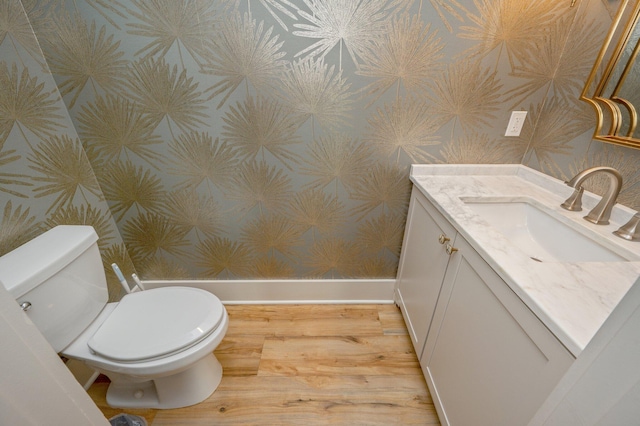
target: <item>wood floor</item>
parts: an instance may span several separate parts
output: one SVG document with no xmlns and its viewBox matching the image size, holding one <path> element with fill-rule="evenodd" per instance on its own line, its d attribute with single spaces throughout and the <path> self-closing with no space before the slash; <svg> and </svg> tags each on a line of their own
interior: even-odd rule
<svg viewBox="0 0 640 426">
<path fill-rule="evenodd" d="M 105 403 L 106 381 L 97 381 L 88 392 L 108 419 L 123 411 L 144 417 L 150 426 L 203 425 L 303 425 L 330 424 L 357 425 L 438 425 L 438 418 L 399 310 L 395 305 L 231 305 L 227 307 L 230 318 L 229 330 L 215 353 L 224 368 L 222 383 L 210 398 L 195 406 L 172 410 L 125 410 L 109 408 Z"/>
</svg>

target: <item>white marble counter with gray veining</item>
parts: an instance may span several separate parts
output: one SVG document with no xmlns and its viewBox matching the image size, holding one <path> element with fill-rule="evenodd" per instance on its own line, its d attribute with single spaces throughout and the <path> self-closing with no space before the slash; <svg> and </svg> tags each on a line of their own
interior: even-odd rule
<svg viewBox="0 0 640 426">
<path fill-rule="evenodd" d="M 582 218 L 599 201 L 600 196 L 585 192 L 583 199 L 583 212 L 572 212 L 561 209 L 560 204 L 574 191 L 561 181 L 521 165 L 413 165 L 410 179 L 500 276 L 534 313 L 574 355 L 578 356 L 628 289 L 634 284 L 640 275 L 640 242 L 629 242 L 611 234 L 636 212 L 621 205 L 615 205 L 610 225 L 595 225 Z M 521 251 L 503 235 L 478 216 L 463 200 L 468 197 L 497 197 L 502 200 L 527 198 L 536 200 L 573 227 L 583 229 L 601 244 L 623 252 L 630 261 L 588 262 L 572 263 L 535 261 Z"/>
</svg>

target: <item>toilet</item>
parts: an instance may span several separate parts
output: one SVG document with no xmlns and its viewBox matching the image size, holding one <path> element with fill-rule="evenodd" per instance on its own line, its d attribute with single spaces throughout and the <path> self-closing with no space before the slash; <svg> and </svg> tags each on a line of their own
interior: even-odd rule
<svg viewBox="0 0 640 426">
<path fill-rule="evenodd" d="M 107 394 L 107 404 L 120 408 L 177 408 L 197 404 L 212 395 L 222 379 L 222 367 L 212 352 L 220 343 L 228 328 L 228 313 L 219 298 L 204 290 L 187 287 L 164 287 L 126 294 L 119 302 L 109 303 L 106 279 L 97 243 L 98 237 L 92 226 L 61 225 L 50 230 L 0 258 L 0 282 L 12 295 L 57 353 L 67 358 L 78 360 L 109 377 L 111 381 Z"/>
</svg>

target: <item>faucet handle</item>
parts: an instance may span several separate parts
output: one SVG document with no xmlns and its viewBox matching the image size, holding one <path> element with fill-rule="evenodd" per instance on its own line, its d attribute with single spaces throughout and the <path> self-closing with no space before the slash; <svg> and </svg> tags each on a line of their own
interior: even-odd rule
<svg viewBox="0 0 640 426">
<path fill-rule="evenodd" d="M 631 241 L 636 241 L 640 240 L 640 213 L 636 213 L 627 223 L 622 226 L 617 230 L 612 233 L 621 238 Z"/>
<path fill-rule="evenodd" d="M 574 191 L 570 197 L 565 200 L 561 205 L 561 207 L 567 210 L 572 211 L 582 211 L 582 195 L 584 191 L 583 187 L 579 185 Z"/>
</svg>

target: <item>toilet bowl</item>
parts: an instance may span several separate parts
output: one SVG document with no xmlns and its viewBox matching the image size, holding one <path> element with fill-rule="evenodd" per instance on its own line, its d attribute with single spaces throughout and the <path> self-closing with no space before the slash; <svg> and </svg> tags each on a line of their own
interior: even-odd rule
<svg viewBox="0 0 640 426">
<path fill-rule="evenodd" d="M 210 396 L 220 383 L 223 369 L 213 353 L 228 329 L 228 315 L 223 305 L 215 295 L 201 289 L 184 287 L 166 287 L 127 294 L 119 302 L 107 303 L 107 286 L 97 245 L 97 236 L 91 226 L 58 226 L 0 258 L 0 281 L 22 306 L 28 306 L 27 314 L 57 352 L 68 358 L 79 360 L 109 377 L 111 381 L 107 394 L 107 403 L 113 407 L 128 408 L 177 408 L 196 404 Z"/>
<path fill-rule="evenodd" d="M 179 408 L 200 402 L 210 396 L 220 383 L 222 376 L 222 367 L 213 354 L 228 329 L 228 315 L 221 302 L 212 294 L 201 289 L 182 287 L 166 287 L 128 294 L 119 303 L 109 303 L 87 329 L 67 347 L 61 351 L 62 355 L 72 359 L 80 360 L 109 377 L 111 381 L 107 394 L 107 403 L 111 406 L 123 408 Z"/>
</svg>

